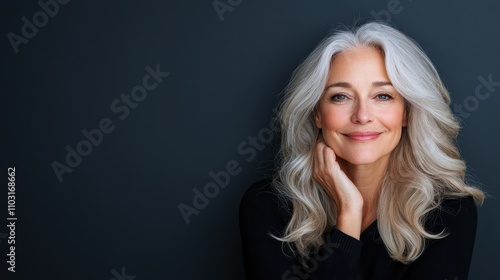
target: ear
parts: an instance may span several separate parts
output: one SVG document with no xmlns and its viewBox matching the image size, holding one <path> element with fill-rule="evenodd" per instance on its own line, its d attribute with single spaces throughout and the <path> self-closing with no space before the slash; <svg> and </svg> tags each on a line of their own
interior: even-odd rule
<svg viewBox="0 0 500 280">
<path fill-rule="evenodd" d="M 317 127 L 317 128 L 321 129 L 322 128 L 321 113 L 320 115 L 319 111 L 317 107 L 314 111 L 314 115 L 315 123 Z"/>
</svg>

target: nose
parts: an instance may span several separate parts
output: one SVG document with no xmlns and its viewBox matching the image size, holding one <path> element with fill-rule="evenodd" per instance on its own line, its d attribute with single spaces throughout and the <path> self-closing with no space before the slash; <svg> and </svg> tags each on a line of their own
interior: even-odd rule
<svg viewBox="0 0 500 280">
<path fill-rule="evenodd" d="M 364 124 L 368 123 L 373 122 L 373 113 L 367 100 L 359 100 L 354 107 L 353 110 L 351 117 L 351 121 L 356 124 Z"/>
</svg>

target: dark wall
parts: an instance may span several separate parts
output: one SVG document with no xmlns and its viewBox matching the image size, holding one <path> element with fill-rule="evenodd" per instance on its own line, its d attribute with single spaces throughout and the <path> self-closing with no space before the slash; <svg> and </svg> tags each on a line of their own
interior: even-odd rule
<svg viewBox="0 0 500 280">
<path fill-rule="evenodd" d="M 204 1 L 122 1 L 118 4 L 100 1 L 69 1 L 65 4 L 51 5 L 45 13 L 38 1 L 4 1 L 1 5 L 1 73 L 2 151 L 3 183 L 7 184 L 7 167 L 15 167 L 16 273 L 8 273 L 14 279 L 133 279 L 244 279 L 237 218 L 240 198 L 248 185 L 269 173 L 276 144 L 270 121 L 280 93 L 295 67 L 333 27 L 375 17 L 386 20 L 421 44 L 436 66 L 452 95 L 454 112 L 462 119 L 463 126 L 458 143 L 467 164 L 469 178 L 490 195 L 479 211 L 479 223 L 470 279 L 492 279 L 500 274 L 500 226 L 498 222 L 500 211 L 498 182 L 500 150 L 498 146 L 499 131 L 500 77 L 499 1 L 493 1 L 291 1 L 258 1 L 236 0 Z M 2 225 L 0 231 L 1 271 L 7 271 L 8 229 Z M 7 187 L 1 187 L 1 222 L 7 224 Z M 487 91 L 475 92 L 482 79 L 495 81 Z M 195 196 L 207 186 L 212 197 L 204 200 Z M 192 212 L 187 225 L 178 206 Z M 216 187 L 216 177 L 225 188 Z"/>
</svg>

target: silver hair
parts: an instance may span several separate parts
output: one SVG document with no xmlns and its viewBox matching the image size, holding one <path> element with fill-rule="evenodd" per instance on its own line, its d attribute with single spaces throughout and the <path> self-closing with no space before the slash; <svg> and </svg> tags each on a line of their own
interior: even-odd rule
<svg viewBox="0 0 500 280">
<path fill-rule="evenodd" d="M 418 44 L 397 30 L 384 24 L 372 22 L 351 30 L 338 31 L 324 39 L 294 72 L 285 92 L 279 115 L 282 132 L 282 143 L 280 151 L 280 163 L 274 184 L 286 198 L 292 201 L 293 207 L 292 216 L 283 237 L 274 237 L 292 246 L 306 259 L 310 251 L 324 243 L 323 234 L 336 225 L 337 214 L 335 205 L 319 184 L 312 179 L 313 150 L 319 131 L 314 122 L 314 111 L 325 89 L 331 62 L 335 55 L 344 51 L 365 46 L 377 48 L 383 53 L 387 73 L 392 84 L 405 100 L 408 123 L 402 132 L 401 140 L 392 152 L 389 166 L 383 181 L 378 205 L 377 222 L 381 237 L 391 257 L 403 263 L 414 261 L 423 253 L 426 239 L 438 239 L 446 236 L 445 232 L 434 234 L 426 231 L 424 227 L 426 214 L 438 207 L 442 198 L 472 196 L 477 204 L 483 203 L 484 192 L 465 183 L 465 165 L 454 142 L 458 134 L 459 125 L 449 107 L 450 97 L 435 68 Z"/>
</svg>

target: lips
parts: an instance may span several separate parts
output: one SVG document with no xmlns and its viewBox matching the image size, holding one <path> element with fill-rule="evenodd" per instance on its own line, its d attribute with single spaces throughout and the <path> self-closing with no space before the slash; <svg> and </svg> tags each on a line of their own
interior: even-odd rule
<svg viewBox="0 0 500 280">
<path fill-rule="evenodd" d="M 375 139 L 382 134 L 382 132 L 368 131 L 364 132 L 354 132 L 346 134 L 343 134 L 347 137 L 352 140 L 357 141 L 363 142 L 370 141 Z"/>
</svg>

